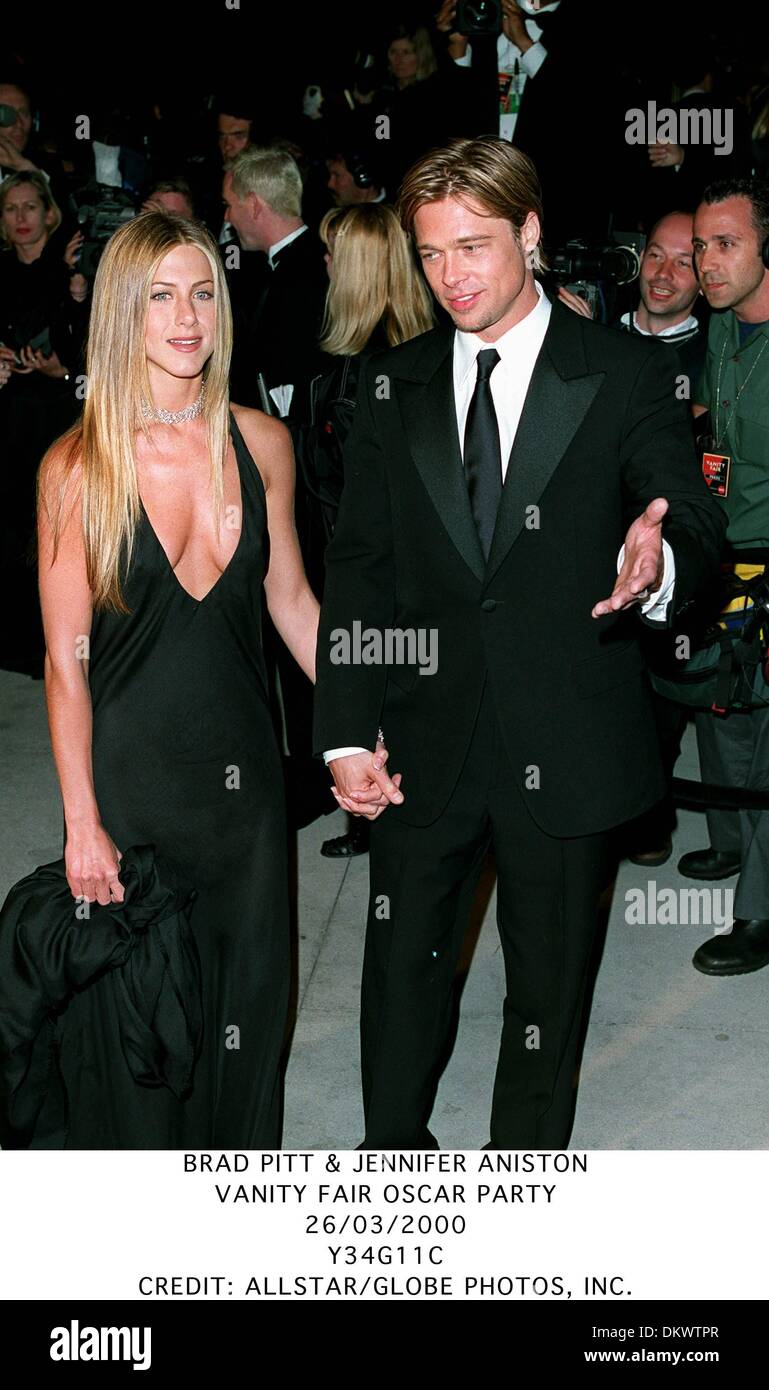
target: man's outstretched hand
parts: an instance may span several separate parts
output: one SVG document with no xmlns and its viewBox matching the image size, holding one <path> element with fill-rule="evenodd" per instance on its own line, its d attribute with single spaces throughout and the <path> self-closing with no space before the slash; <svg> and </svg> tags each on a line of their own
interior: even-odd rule
<svg viewBox="0 0 769 1390">
<path fill-rule="evenodd" d="M 669 508 L 668 500 L 656 497 L 647 506 L 643 514 L 632 523 L 626 536 L 624 559 L 611 596 L 596 603 L 591 612 L 594 618 L 624 609 L 644 600 L 661 586 L 664 572 L 664 561 L 662 539 L 662 522 Z"/>
<path fill-rule="evenodd" d="M 328 766 L 334 781 L 332 790 L 341 808 L 357 816 L 364 816 L 371 820 L 376 819 L 390 803 L 398 804 L 403 802 L 404 796 L 400 789 L 401 773 L 396 773 L 391 779 L 386 769 L 388 754 L 386 747 L 378 741 L 375 751 L 351 754 L 332 760 Z"/>
</svg>

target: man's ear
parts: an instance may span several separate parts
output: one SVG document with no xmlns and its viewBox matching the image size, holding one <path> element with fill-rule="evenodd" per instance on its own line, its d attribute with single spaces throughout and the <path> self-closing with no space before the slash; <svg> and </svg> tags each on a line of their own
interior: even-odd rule
<svg viewBox="0 0 769 1390">
<path fill-rule="evenodd" d="M 254 222 L 257 221 L 265 205 L 263 200 L 259 198 L 257 194 L 252 192 L 248 196 L 248 201 L 249 211 Z"/>
<path fill-rule="evenodd" d="M 527 215 L 519 230 L 519 240 L 526 264 L 530 264 L 530 259 L 541 238 L 541 224 L 536 212 L 530 211 Z"/>
</svg>

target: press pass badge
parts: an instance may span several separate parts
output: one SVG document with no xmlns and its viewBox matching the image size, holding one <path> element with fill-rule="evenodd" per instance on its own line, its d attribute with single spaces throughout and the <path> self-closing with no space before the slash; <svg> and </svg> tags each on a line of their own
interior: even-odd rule
<svg viewBox="0 0 769 1390">
<path fill-rule="evenodd" d="M 731 460 L 730 456 L 709 452 L 703 452 L 702 459 L 702 469 L 704 478 L 710 490 L 717 496 L 726 497 L 728 493 Z"/>
</svg>

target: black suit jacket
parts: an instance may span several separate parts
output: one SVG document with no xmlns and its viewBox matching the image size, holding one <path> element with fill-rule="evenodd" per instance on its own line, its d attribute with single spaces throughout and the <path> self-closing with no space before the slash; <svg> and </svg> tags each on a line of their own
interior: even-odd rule
<svg viewBox="0 0 769 1390">
<path fill-rule="evenodd" d="M 675 554 L 676 583 L 667 618 L 678 626 L 717 564 L 724 521 L 699 472 L 687 410 L 672 389 L 669 353 L 658 345 L 608 330 L 554 303 L 512 450 L 488 564 L 484 563 L 470 509 L 457 430 L 452 377 L 453 331 L 437 330 L 369 359 L 345 453 L 346 480 L 335 535 L 328 549 L 326 585 L 318 639 L 314 745 L 317 752 L 346 744 L 373 748 L 380 723 L 390 752 L 389 770 L 403 772 L 404 805 L 395 812 L 411 824 L 429 824 L 442 812 L 462 768 L 487 675 L 511 762 L 520 780 L 532 813 L 544 831 L 562 837 L 600 831 L 639 814 L 661 797 L 664 788 L 636 613 L 592 619 L 591 607 L 614 588 L 617 555 L 629 524 L 654 496 L 666 496 L 671 506 L 663 531 Z M 422 676 L 418 665 L 334 665 L 335 629 L 351 631 L 356 620 L 365 628 L 437 629 L 438 670 Z"/>
<path fill-rule="evenodd" d="M 318 350 L 318 340 L 328 286 L 322 243 L 309 228 L 278 254 L 275 270 L 270 268 L 265 257 L 262 276 L 254 278 L 244 294 L 233 294 L 234 342 L 231 397 L 244 404 L 260 406 L 256 381 L 257 373 L 263 373 L 268 388 L 286 384 L 294 384 L 294 397 L 297 404 L 308 396 L 310 379 L 324 369 L 328 360 Z"/>
</svg>

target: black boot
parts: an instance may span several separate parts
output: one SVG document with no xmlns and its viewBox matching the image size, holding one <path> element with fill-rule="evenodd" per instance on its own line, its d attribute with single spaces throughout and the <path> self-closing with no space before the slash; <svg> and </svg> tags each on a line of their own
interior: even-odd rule
<svg viewBox="0 0 769 1390">
<path fill-rule="evenodd" d="M 351 817 L 349 830 L 345 835 L 329 839 L 322 844 L 320 853 L 326 857 L 352 857 L 367 853 L 369 848 L 369 837 L 370 825 L 367 819 L 360 817 Z"/>
<path fill-rule="evenodd" d="M 753 972 L 769 964 L 769 919 L 735 919 L 731 932 L 712 938 L 699 947 L 693 958 L 695 968 L 708 975 L 733 975 Z"/>
<path fill-rule="evenodd" d="M 740 872 L 740 854 L 708 848 L 704 850 L 687 853 L 678 862 L 678 871 L 684 876 L 695 879 L 708 880 L 715 880 L 727 878 Z"/>
</svg>

